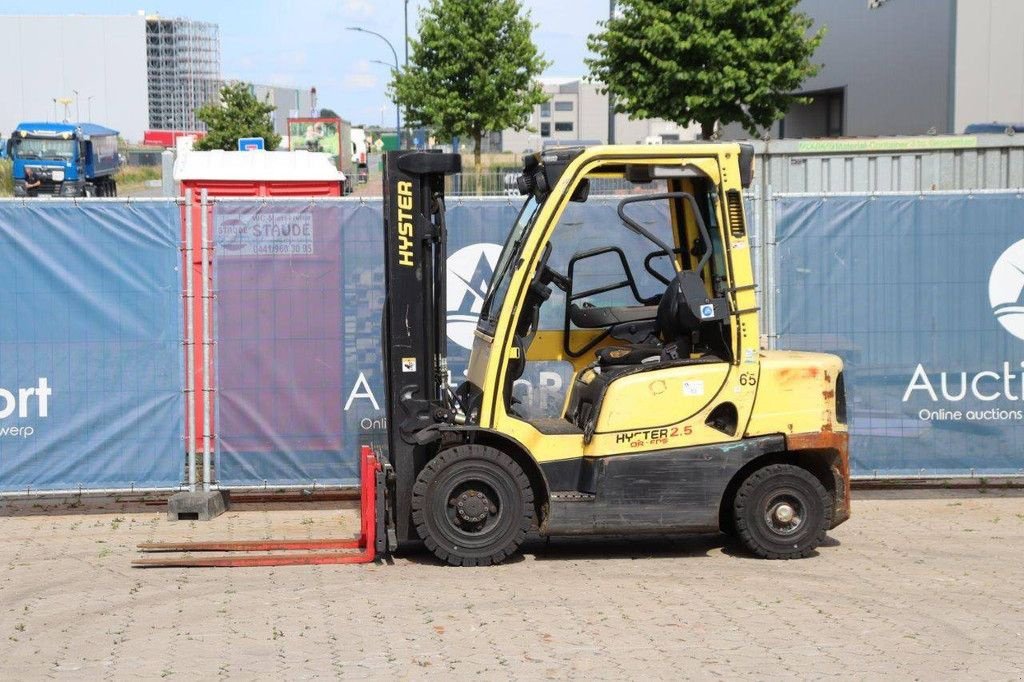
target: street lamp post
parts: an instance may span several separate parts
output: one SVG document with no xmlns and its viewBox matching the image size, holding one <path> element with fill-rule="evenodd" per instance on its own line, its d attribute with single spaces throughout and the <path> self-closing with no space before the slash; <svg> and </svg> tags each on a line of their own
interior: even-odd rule
<svg viewBox="0 0 1024 682">
<path fill-rule="evenodd" d="M 372 35 L 377 37 L 384 41 L 391 50 L 394 58 L 394 67 L 396 76 L 400 69 L 397 53 L 392 44 L 387 38 L 379 33 L 360 27 L 347 27 L 346 30 L 355 31 Z M 401 134 L 400 109 L 396 94 L 395 98 L 396 116 L 396 135 L 399 141 L 399 146 L 401 146 Z"/>
<path fill-rule="evenodd" d="M 69 105 L 74 101 L 70 98 L 64 97 L 56 100 L 64 106 L 64 115 L 63 122 L 67 122 L 70 115 L 69 110 Z"/>
<path fill-rule="evenodd" d="M 615 134 L 615 99 L 613 94 L 609 90 L 608 95 L 608 110 L 607 114 L 608 124 L 608 144 L 612 145 L 616 143 Z M 616 0 L 609 0 L 609 20 L 614 20 L 616 12 Z"/>
<path fill-rule="evenodd" d="M 371 63 L 386 67 L 388 69 L 393 71 L 396 67 L 393 65 L 381 60 L 374 59 L 369 61 Z M 399 133 L 399 143 L 401 146 L 401 136 Z M 396 116 L 396 124 L 397 122 L 397 114 Z M 382 113 L 384 108 L 382 106 Z M 396 104 L 397 107 L 397 101 Z M 396 131 L 397 134 L 397 128 Z"/>
<path fill-rule="evenodd" d="M 79 90 L 72 90 L 75 96 L 76 112 L 76 122 L 79 123 L 81 122 L 80 116 L 79 95 Z"/>
<path fill-rule="evenodd" d="M 91 95 L 87 97 L 87 116 L 90 122 L 92 121 L 91 112 L 91 102 L 94 97 L 95 96 Z"/>
</svg>

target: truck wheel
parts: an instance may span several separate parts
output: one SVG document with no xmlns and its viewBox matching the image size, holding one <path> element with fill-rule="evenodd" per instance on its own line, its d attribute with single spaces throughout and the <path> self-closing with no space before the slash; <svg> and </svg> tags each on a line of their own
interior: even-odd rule
<svg viewBox="0 0 1024 682">
<path fill-rule="evenodd" d="M 516 553 L 534 521 L 533 491 L 527 477 L 519 465 L 506 454 L 494 448 L 480 445 L 462 445 L 443 451 L 426 465 L 417 478 L 412 493 L 412 517 L 418 533 L 428 548 L 440 559 L 454 566 L 471 566 L 497 564 Z"/>
<path fill-rule="evenodd" d="M 83 196 L 87 198 L 91 198 L 97 196 L 97 192 L 95 187 L 90 184 L 86 184 L 83 188 Z"/>
<path fill-rule="evenodd" d="M 117 190 L 117 185 L 115 179 L 111 179 L 109 187 L 110 188 L 110 192 L 109 196 L 114 197 L 118 197 Z"/>
<path fill-rule="evenodd" d="M 832 509 L 831 496 L 818 479 L 805 469 L 789 464 L 774 464 L 755 471 L 741 484 L 734 499 L 733 508 L 736 533 L 746 548 L 759 557 L 770 559 L 792 559 L 806 557 L 823 541 L 827 530 L 831 526 Z"/>
</svg>

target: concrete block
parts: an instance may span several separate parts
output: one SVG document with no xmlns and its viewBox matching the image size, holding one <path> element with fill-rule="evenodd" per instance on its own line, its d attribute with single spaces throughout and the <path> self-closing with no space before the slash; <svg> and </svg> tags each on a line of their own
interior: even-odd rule
<svg viewBox="0 0 1024 682">
<path fill-rule="evenodd" d="M 230 505 L 228 492 L 222 491 L 201 491 L 191 492 L 185 491 L 173 495 L 168 502 L 168 520 L 173 521 L 193 520 L 206 521 L 212 520 L 227 510 Z"/>
</svg>

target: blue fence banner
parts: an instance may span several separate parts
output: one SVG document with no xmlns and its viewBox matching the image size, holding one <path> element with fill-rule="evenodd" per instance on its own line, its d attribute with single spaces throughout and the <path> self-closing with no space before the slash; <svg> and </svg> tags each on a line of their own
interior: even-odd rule
<svg viewBox="0 0 1024 682">
<path fill-rule="evenodd" d="M 180 209 L 173 201 L 134 203 L 28 201 L 0 203 L 0 261 L 3 265 L 5 293 L 0 299 L 0 491 L 91 489 L 168 488 L 180 485 L 184 476 L 181 230 Z"/>
<path fill-rule="evenodd" d="M 779 347 L 833 352 L 843 357 L 849 405 L 853 475 L 991 475 L 1024 473 L 1024 248 L 1024 201 L 1019 193 L 942 194 L 817 197 L 779 196 L 775 206 L 775 316 Z"/>
<path fill-rule="evenodd" d="M 382 206 L 380 199 L 366 202 L 323 203 L 295 202 L 225 202 L 214 205 L 214 221 L 218 482 L 225 486 L 263 485 L 355 484 L 358 476 L 358 446 L 361 438 L 379 439 L 385 428 L 380 325 L 384 294 Z M 508 227 L 519 210 L 519 202 L 498 200 L 449 203 L 449 263 L 457 266 L 449 278 L 450 351 L 453 375 L 458 378 L 467 362 L 475 319 Z"/>
</svg>

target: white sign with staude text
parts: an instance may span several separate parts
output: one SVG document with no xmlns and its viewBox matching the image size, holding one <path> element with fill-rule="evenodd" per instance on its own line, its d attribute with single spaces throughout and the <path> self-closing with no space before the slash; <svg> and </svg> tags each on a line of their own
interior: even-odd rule
<svg viewBox="0 0 1024 682">
<path fill-rule="evenodd" d="M 312 218 L 311 213 L 281 213 L 265 211 L 250 217 L 224 219 L 217 224 L 216 244 L 221 256 L 281 256 L 314 255 L 314 244 Z"/>
</svg>

